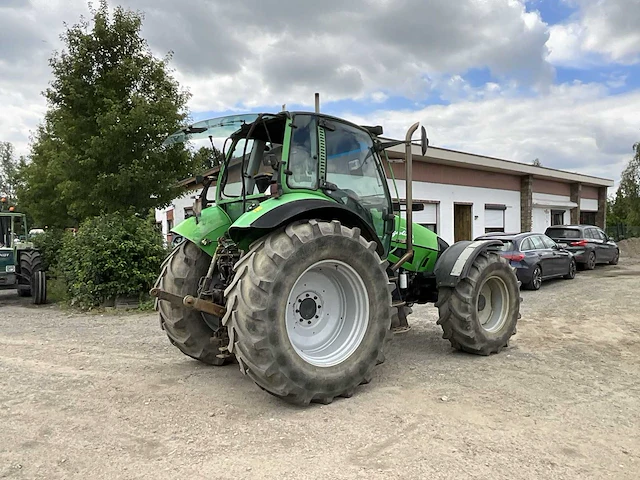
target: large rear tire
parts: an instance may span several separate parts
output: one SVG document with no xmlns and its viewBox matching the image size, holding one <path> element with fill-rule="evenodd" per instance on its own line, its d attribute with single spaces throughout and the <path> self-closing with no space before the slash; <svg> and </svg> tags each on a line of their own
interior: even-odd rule
<svg viewBox="0 0 640 480">
<path fill-rule="evenodd" d="M 440 288 L 437 306 L 439 310 L 439 322 L 443 330 L 443 338 L 448 339 L 455 349 L 481 355 L 488 355 L 499 352 L 508 345 L 511 336 L 515 334 L 520 305 L 519 286 L 515 273 L 506 260 L 494 253 L 484 251 L 476 258 L 467 277 L 461 279 L 454 288 Z"/>
<path fill-rule="evenodd" d="M 36 281 L 36 273 L 43 270 L 43 264 L 40 252 L 33 250 L 29 250 L 20 252 L 20 275 L 18 283 L 24 287 L 18 290 L 20 296 L 27 297 L 32 296 Z"/>
<path fill-rule="evenodd" d="M 351 397 L 357 385 L 371 381 L 373 367 L 384 361 L 384 345 L 391 336 L 390 328 L 392 308 L 391 294 L 392 286 L 386 273 L 387 262 L 381 260 L 376 251 L 376 243 L 364 240 L 358 228 L 346 228 L 337 221 L 330 222 L 312 220 L 290 224 L 284 229 L 274 232 L 252 245 L 250 251 L 238 262 L 234 279 L 226 291 L 227 309 L 223 322 L 228 328 L 230 340 L 229 348 L 236 356 L 241 370 L 263 389 L 292 403 L 305 405 L 311 402 L 330 403 L 337 396 Z"/>
<path fill-rule="evenodd" d="M 207 364 L 220 366 L 231 360 L 220 349 L 227 346 L 205 320 L 201 312 L 165 301 L 158 300 L 157 304 L 162 328 L 165 332 L 170 342 L 186 355 Z M 170 293 L 182 296 L 190 295 L 197 296 L 199 280 L 206 275 L 212 258 L 190 241 L 184 241 L 175 248 L 163 264 L 161 273 L 156 283 L 157 287 Z"/>
</svg>

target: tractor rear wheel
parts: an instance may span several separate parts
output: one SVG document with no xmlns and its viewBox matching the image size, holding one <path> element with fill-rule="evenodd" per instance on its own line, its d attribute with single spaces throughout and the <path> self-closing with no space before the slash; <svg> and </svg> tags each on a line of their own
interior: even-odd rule
<svg viewBox="0 0 640 480">
<path fill-rule="evenodd" d="M 34 288 L 36 285 L 36 272 L 43 271 L 42 264 L 43 264 L 40 252 L 33 250 L 28 250 L 20 252 L 20 274 L 18 283 L 24 287 L 18 290 L 20 296 L 27 297 L 34 295 Z"/>
<path fill-rule="evenodd" d="M 234 279 L 225 292 L 227 309 L 223 322 L 228 328 L 230 341 L 229 348 L 236 356 L 241 370 L 263 389 L 292 403 L 305 405 L 311 402 L 330 403 L 337 396 L 350 397 L 357 386 L 370 381 L 373 368 L 384 361 L 384 345 L 391 336 L 390 326 L 392 309 L 391 286 L 386 271 L 387 262 L 381 260 L 376 251 L 376 244 L 363 239 L 358 228 L 348 228 L 335 221 L 330 222 L 311 220 L 291 224 L 254 243 L 247 254 L 238 262 Z"/>
<path fill-rule="evenodd" d="M 230 358 L 220 358 L 221 347 L 227 347 L 208 325 L 201 312 L 165 301 L 157 301 L 161 325 L 171 343 L 188 356 L 208 364 L 220 366 L 228 362 Z M 182 296 L 190 295 L 197 296 L 199 281 L 207 272 L 212 258 L 190 241 L 184 241 L 175 248 L 163 264 L 161 273 L 155 286 L 170 293 Z"/>
<path fill-rule="evenodd" d="M 515 273 L 507 261 L 495 253 L 483 252 L 475 260 L 467 277 L 461 279 L 454 288 L 440 288 L 437 306 L 439 310 L 439 323 L 444 331 L 443 338 L 448 339 L 455 349 L 481 355 L 488 355 L 499 352 L 508 345 L 511 336 L 515 334 L 520 304 L 519 286 Z"/>
</svg>

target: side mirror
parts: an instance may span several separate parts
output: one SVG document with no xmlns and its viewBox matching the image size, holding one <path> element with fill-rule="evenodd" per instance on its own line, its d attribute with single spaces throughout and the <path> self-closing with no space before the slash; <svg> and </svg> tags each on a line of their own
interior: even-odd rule
<svg viewBox="0 0 640 480">
<path fill-rule="evenodd" d="M 424 156 L 425 155 L 428 148 L 429 142 L 428 137 L 427 139 L 427 134 L 426 130 L 424 126 L 422 126 L 421 129 L 421 148 L 422 156 Z"/>
</svg>

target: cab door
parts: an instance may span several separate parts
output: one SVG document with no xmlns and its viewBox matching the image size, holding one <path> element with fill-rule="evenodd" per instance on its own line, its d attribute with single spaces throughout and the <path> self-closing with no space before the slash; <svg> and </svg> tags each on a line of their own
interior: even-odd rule
<svg viewBox="0 0 640 480">
<path fill-rule="evenodd" d="M 389 249 L 391 234 L 394 229 L 394 219 L 391 200 L 385 175 L 380 158 L 374 147 L 373 141 L 369 132 L 361 128 L 332 119 L 321 119 L 319 123 L 320 150 L 321 154 L 320 180 L 321 188 L 327 195 L 345 205 L 371 225 L 384 245 L 385 253 Z"/>
</svg>

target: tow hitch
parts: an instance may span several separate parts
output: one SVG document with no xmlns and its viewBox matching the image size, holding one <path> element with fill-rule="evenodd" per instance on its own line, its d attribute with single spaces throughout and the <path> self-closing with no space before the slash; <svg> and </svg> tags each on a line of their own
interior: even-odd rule
<svg viewBox="0 0 640 480">
<path fill-rule="evenodd" d="M 154 288 L 149 291 L 150 295 L 159 299 L 167 301 L 176 305 L 181 305 L 200 311 L 211 314 L 220 318 L 224 316 L 226 312 L 225 308 L 215 303 L 188 295 L 183 297 L 170 293 L 158 288 Z"/>
</svg>

